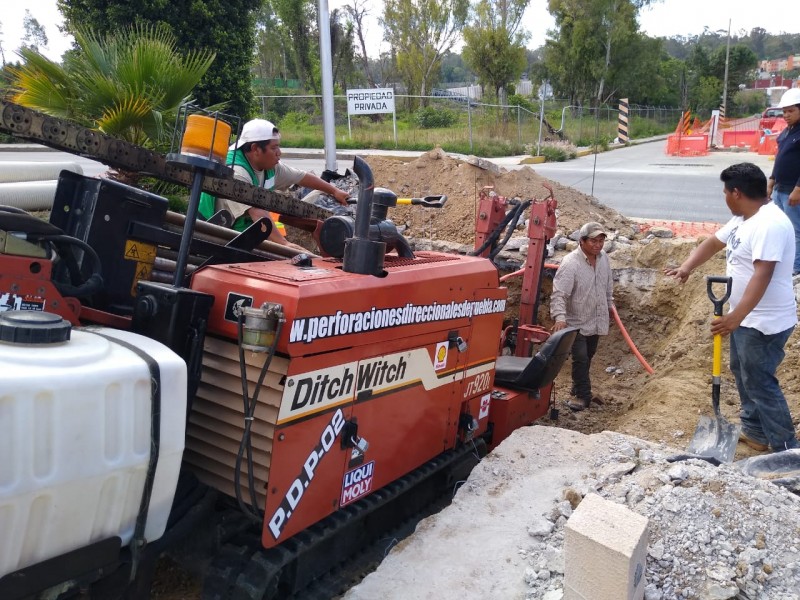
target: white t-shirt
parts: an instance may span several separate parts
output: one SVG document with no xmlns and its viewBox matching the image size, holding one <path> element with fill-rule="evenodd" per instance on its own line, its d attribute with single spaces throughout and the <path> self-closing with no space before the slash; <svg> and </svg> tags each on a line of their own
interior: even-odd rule
<svg viewBox="0 0 800 600">
<path fill-rule="evenodd" d="M 797 323 L 797 315 L 792 276 L 795 248 L 794 229 L 789 219 L 777 205 L 770 201 L 761 207 L 757 213 L 746 220 L 738 216 L 731 219 L 714 235 L 726 245 L 727 275 L 733 279 L 730 300 L 730 310 L 734 309 L 739 302 L 754 273 L 754 260 L 776 262 L 773 275 L 761 300 L 744 319 L 740 325 L 756 329 L 767 335 L 771 335 L 784 331 Z"/>
</svg>

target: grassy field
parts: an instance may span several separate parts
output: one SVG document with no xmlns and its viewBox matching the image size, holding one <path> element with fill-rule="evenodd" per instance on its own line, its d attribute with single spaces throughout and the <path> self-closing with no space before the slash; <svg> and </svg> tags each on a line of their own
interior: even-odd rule
<svg viewBox="0 0 800 600">
<path fill-rule="evenodd" d="M 336 146 L 342 149 L 372 148 L 380 149 L 427 150 L 440 145 L 445 151 L 489 157 L 529 154 L 536 154 L 540 125 L 537 115 L 522 108 L 513 107 L 506 109 L 484 105 L 465 106 L 436 104 L 416 111 L 398 111 L 396 123 L 396 143 L 392 115 L 378 115 L 351 117 L 348 127 L 345 112 L 337 111 Z M 617 135 L 616 112 L 602 111 L 599 119 L 587 113 L 579 116 L 565 110 L 563 122 L 563 136 L 572 146 L 593 146 L 606 147 Z M 324 143 L 320 117 L 298 112 L 289 112 L 280 117 L 268 113 L 266 117 L 274 119 L 281 130 L 283 146 L 323 148 Z M 652 118 L 640 118 L 633 116 L 630 121 L 629 131 L 631 139 L 644 138 L 673 131 L 676 124 Z M 545 113 L 547 122 L 555 129 L 561 129 L 562 111 L 557 109 Z M 541 141 L 561 139 L 543 126 L 541 134 Z"/>
</svg>

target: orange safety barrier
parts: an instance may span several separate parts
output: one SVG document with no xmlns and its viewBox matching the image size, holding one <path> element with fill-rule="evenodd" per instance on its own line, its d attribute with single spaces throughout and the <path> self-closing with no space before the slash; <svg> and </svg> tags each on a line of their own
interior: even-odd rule
<svg viewBox="0 0 800 600">
<path fill-rule="evenodd" d="M 667 143 L 666 154 L 673 156 L 704 156 L 708 154 L 708 134 L 692 135 L 676 135 L 674 134 L 667 137 Z"/>
<path fill-rule="evenodd" d="M 771 129 L 765 129 L 761 134 L 756 145 L 756 152 L 765 156 L 775 156 L 778 152 L 778 137 L 782 131 L 786 128 L 786 122 L 782 119 L 777 119 Z"/>
<path fill-rule="evenodd" d="M 778 133 L 774 134 L 766 134 L 762 137 L 757 145 L 757 154 L 762 155 L 772 156 L 776 155 L 778 150 L 777 141 Z"/>
<path fill-rule="evenodd" d="M 673 233 L 675 237 L 686 238 L 694 238 L 712 235 L 721 227 L 721 223 L 711 222 L 669 221 L 665 220 L 649 220 L 647 221 L 638 222 L 640 232 L 645 233 L 654 227 L 660 227 L 670 229 Z"/>
<path fill-rule="evenodd" d="M 727 130 L 722 132 L 722 146 L 725 148 L 740 147 L 738 148 L 749 147 L 753 147 L 760 138 L 760 133 L 755 130 Z"/>
</svg>

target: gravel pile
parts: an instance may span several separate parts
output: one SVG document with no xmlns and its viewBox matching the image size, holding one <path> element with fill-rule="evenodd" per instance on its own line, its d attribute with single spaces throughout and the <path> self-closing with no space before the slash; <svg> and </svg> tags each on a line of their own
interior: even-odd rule
<svg viewBox="0 0 800 600">
<path fill-rule="evenodd" d="M 524 551 L 532 567 L 525 575 L 529 586 L 528 598 L 558 599 L 563 581 L 563 559 L 559 556 L 564 537 L 563 526 L 582 495 L 594 492 L 650 519 L 645 600 L 665 600 L 674 598 L 798 600 L 800 594 L 800 498 L 782 487 L 742 474 L 736 465 L 715 466 L 697 459 L 673 463 L 665 461 L 669 454 L 651 447 L 638 447 L 622 436 L 615 436 L 611 453 L 595 463 L 595 468 L 586 479 L 565 491 L 566 500 L 556 505 L 546 521 L 553 530 L 541 537 L 548 525 L 540 523 L 528 533 L 539 540 Z"/>
<path fill-rule="evenodd" d="M 477 598 L 521 598 L 540 600 L 562 600 L 564 593 L 564 527 L 573 511 L 587 494 L 596 493 L 650 519 L 645 600 L 697 599 L 728 600 L 800 600 L 800 497 L 777 484 L 743 474 L 737 464 L 716 467 L 699 459 L 668 463 L 677 450 L 613 432 L 589 435 L 547 426 L 519 429 L 477 466 L 447 509 L 420 524 L 416 533 L 391 552 L 378 569 L 347 595 L 348 600 L 372 598 L 435 598 L 439 600 Z"/>
</svg>

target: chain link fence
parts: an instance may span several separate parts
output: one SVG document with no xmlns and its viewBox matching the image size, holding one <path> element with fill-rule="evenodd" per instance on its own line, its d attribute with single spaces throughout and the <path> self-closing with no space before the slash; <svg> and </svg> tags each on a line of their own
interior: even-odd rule
<svg viewBox="0 0 800 600">
<path fill-rule="evenodd" d="M 424 149 L 437 145 L 471 153 L 477 148 L 487 155 L 487 149 L 515 153 L 537 153 L 541 142 L 566 141 L 576 146 L 587 146 L 597 143 L 610 143 L 617 136 L 617 106 L 607 105 L 594 108 L 569 105 L 565 100 L 546 100 L 542 119 L 542 104 L 537 100 L 523 105 L 505 105 L 482 102 L 455 92 L 436 90 L 440 95 L 425 96 L 396 94 L 397 146 L 412 149 Z M 258 97 L 264 117 L 274 120 L 281 129 L 287 145 L 312 143 L 313 139 L 300 133 L 310 125 L 321 133 L 321 95 L 274 95 Z M 385 148 L 394 147 L 394 131 L 392 114 L 348 116 L 346 96 L 336 95 L 333 102 L 338 146 L 346 145 Z M 681 110 L 667 107 L 642 106 L 630 105 L 629 131 L 631 139 L 671 132 L 680 118 Z"/>
</svg>

